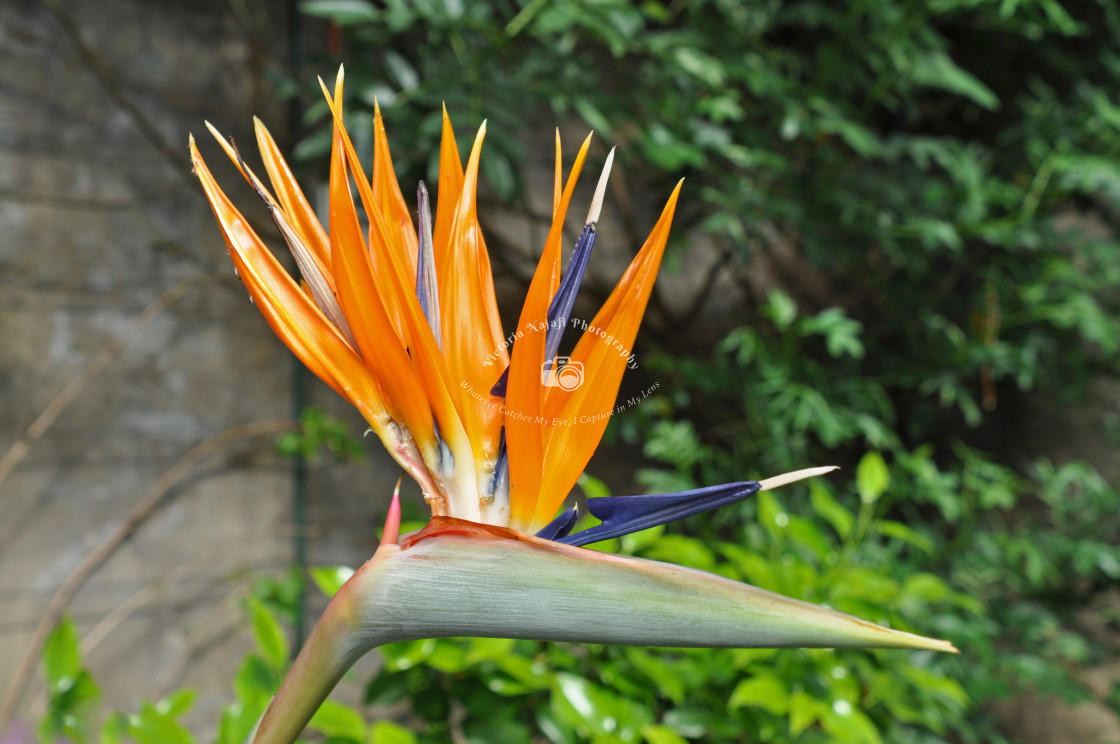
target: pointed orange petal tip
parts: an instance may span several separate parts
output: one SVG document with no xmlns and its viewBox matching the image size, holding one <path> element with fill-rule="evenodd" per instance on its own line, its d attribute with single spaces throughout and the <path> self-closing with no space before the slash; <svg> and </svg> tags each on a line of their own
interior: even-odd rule
<svg viewBox="0 0 1120 744">
<path fill-rule="evenodd" d="M 560 203 L 562 188 L 562 153 L 560 132 L 558 126 L 555 130 L 555 157 L 554 180 L 553 207 L 552 213 L 555 220 Z"/>
<path fill-rule="evenodd" d="M 238 158 L 233 147 L 224 135 L 208 120 L 204 120 L 204 125 L 213 137 L 236 164 L 238 162 Z"/>
<path fill-rule="evenodd" d="M 245 171 L 240 154 L 234 143 L 229 139 L 222 135 L 218 129 L 207 120 L 204 123 L 208 130 L 240 172 L 247 178 L 250 178 Z"/>
</svg>

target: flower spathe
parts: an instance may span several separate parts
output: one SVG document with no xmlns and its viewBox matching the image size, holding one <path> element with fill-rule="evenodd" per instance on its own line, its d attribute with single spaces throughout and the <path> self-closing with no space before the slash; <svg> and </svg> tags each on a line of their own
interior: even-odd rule
<svg viewBox="0 0 1120 744">
<path fill-rule="evenodd" d="M 397 545 L 398 506 L 395 498 L 381 548 L 333 599 L 250 741 L 290 743 L 348 666 L 370 647 L 393 640 L 445 635 L 475 635 L 638 644 L 721 646 L 876 646 L 953 650 L 949 644 L 891 630 L 700 572 L 573 547 L 666 522 L 833 469 L 829 467 L 675 494 L 593 499 L 588 506 L 603 524 L 571 535 L 576 514 L 558 512 L 602 437 L 661 261 L 680 190 L 678 183 L 642 248 L 559 370 L 557 351 L 592 250 L 613 153 L 608 158 L 571 259 L 562 266 L 562 229 L 591 141 L 585 139 L 565 180 L 557 133 L 552 222 L 508 351 L 497 310 L 490 264 L 475 206 L 484 122 L 464 166 L 445 110 L 435 217 L 425 185 L 418 190 L 418 227 L 396 181 L 380 111 L 374 113 L 374 162 L 368 179 L 342 123 L 342 69 L 332 92 L 323 88 L 334 119 L 330 170 L 328 230 L 324 230 L 264 125 L 256 120 L 256 136 L 272 190 L 246 165 L 234 147 L 210 129 L 266 205 L 300 269 L 302 284 L 291 277 L 216 183 L 191 137 L 191 158 L 240 276 L 271 327 L 308 368 L 357 408 L 405 472 L 418 483 L 434 517 L 427 529 Z M 622 608 L 643 622 L 619 621 Z"/>
</svg>

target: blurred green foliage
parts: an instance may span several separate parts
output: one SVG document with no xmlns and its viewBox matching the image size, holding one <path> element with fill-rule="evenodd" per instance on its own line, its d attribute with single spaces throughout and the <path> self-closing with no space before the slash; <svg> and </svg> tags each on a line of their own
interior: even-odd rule
<svg viewBox="0 0 1120 744">
<path fill-rule="evenodd" d="M 1082 636 L 1075 611 L 1120 579 L 1116 490 L 1084 463 L 1053 464 L 1016 448 L 1015 416 L 1029 416 L 1032 395 L 1045 393 L 1061 405 L 1082 402 L 1091 379 L 1120 372 L 1120 248 L 1115 239 L 1120 191 L 1120 9 L 1112 2 L 942 0 L 885 2 L 537 0 L 518 2 L 307 0 L 300 8 L 339 27 L 350 92 L 351 124 L 368 139 L 368 111 L 377 98 L 386 117 L 402 182 L 435 175 L 441 101 L 461 127 L 488 118 L 494 131 L 517 133 L 534 111 L 581 119 L 620 152 L 631 179 L 658 195 L 686 174 L 688 196 L 675 233 L 681 262 L 688 230 L 703 230 L 736 260 L 730 273 L 744 293 L 743 323 L 713 351 L 688 351 L 688 341 L 643 358 L 642 372 L 660 381 L 660 395 L 633 409 L 613 430 L 657 464 L 639 473 L 649 490 L 673 490 L 776 473 L 827 461 L 855 466 L 853 482 L 836 477 L 696 519 L 647 544 L 620 547 L 642 555 L 703 567 L 875 619 L 952 638 L 964 652 L 958 660 L 893 654 L 785 652 L 752 664 L 702 652 L 684 653 L 700 671 L 644 679 L 620 660 L 682 657 L 619 649 L 583 649 L 577 666 L 551 650 L 545 675 L 576 673 L 588 712 L 610 707 L 609 699 L 640 703 L 646 719 L 606 712 L 614 721 L 639 720 L 636 738 L 786 741 L 1001 741 L 988 703 L 1029 689 L 1076 699 L 1085 695 L 1069 672 L 1106 654 Z M 415 709 L 433 689 L 477 712 L 461 675 L 489 686 L 487 673 L 435 665 L 396 671 Z M 517 200 L 524 154 L 515 136 L 488 139 L 483 172 L 499 197 Z M 551 741 L 628 739 L 558 714 L 559 724 L 517 719 Z M 322 104 L 314 104 L 299 155 L 318 158 L 328 146 Z M 759 297 L 744 272 L 760 261 L 777 267 L 780 286 Z M 833 719 L 850 708 L 853 729 L 841 733 Z M 543 658 L 541 648 L 519 643 L 520 659 Z M 843 682 L 826 674 L 830 662 L 849 671 Z M 671 694 L 673 678 L 688 679 L 683 696 Z M 792 247 L 798 261 L 780 270 Z"/>
<path fill-rule="evenodd" d="M 1116 490 L 1086 463 L 1054 463 L 1014 449 L 1017 433 L 1000 412 L 1045 393 L 1063 405 L 1083 401 L 1089 381 L 1120 371 L 1120 8 L 1106 0 L 305 0 L 308 17 L 328 19 L 340 30 L 347 65 L 349 128 L 362 152 L 372 138 L 368 113 L 379 102 L 403 183 L 435 177 L 442 102 L 463 131 L 488 117 L 494 132 L 520 133 L 529 114 L 578 118 L 619 147 L 632 181 L 661 194 L 683 174 L 689 178 L 674 251 L 691 230 L 705 230 L 737 263 L 731 270 L 746 295 L 741 325 L 710 352 L 680 347 L 643 355 L 642 372 L 660 380 L 659 393 L 612 425 L 613 436 L 641 447 L 650 464 L 638 474 L 649 490 L 675 490 L 775 474 L 811 464 L 844 463 L 850 475 L 763 493 L 737 507 L 640 533 L 598 547 L 713 571 L 883 623 L 952 639 L 959 658 L 892 651 L 672 651 L 476 639 L 418 641 L 382 649 L 385 665 L 365 686 L 366 709 L 328 703 L 310 726 L 329 742 L 1004 742 L 991 703 L 1029 690 L 1076 700 L 1086 695 L 1072 672 L 1111 653 L 1090 641 L 1076 613 L 1097 594 L 1120 583 L 1120 512 Z M 258 591 L 245 607 L 257 648 L 242 665 L 216 740 L 228 744 L 243 740 L 281 678 L 290 652 L 280 621 L 293 593 Z M 44 651 L 51 709 L 39 730 L 44 740 L 89 741 L 97 689 L 78 659 L 72 626 L 62 625 Z M 190 695 L 113 715 L 101 730 L 105 741 L 188 741 L 176 726 Z M 482 161 L 485 178 L 500 198 L 516 200 L 525 156 L 516 136 L 491 137 Z M 777 261 L 790 249 L 802 260 L 758 297 L 738 271 L 759 260 Z M 289 454 L 347 440 L 327 419 L 304 421 L 304 431 L 282 445 Z M 311 105 L 308 137 L 297 147 L 297 158 L 319 158 L 329 146 L 325 103 Z M 317 568 L 311 577 L 326 594 L 336 591 L 349 569 Z M 583 489 L 605 496 L 605 486 L 588 475 Z"/>
<path fill-rule="evenodd" d="M 323 410 L 315 407 L 307 407 L 301 411 L 298 430 L 283 433 L 277 438 L 276 445 L 277 453 L 287 457 L 300 457 L 312 463 L 316 462 L 324 448 L 340 461 L 352 460 L 362 457 L 365 452 L 362 441 L 354 436 L 347 424 L 326 414 Z"/>
<path fill-rule="evenodd" d="M 96 741 L 105 744 L 194 744 L 195 739 L 177 719 L 188 710 L 195 694 L 189 689 L 175 691 L 155 703 L 144 702 L 136 714 L 127 714 L 117 711 L 104 714 L 101 708 L 100 689 L 82 662 L 77 627 L 68 617 L 58 624 L 49 636 L 41 654 L 48 693 L 47 710 L 37 730 L 38 737 L 43 743 L 91 744 Z"/>
</svg>

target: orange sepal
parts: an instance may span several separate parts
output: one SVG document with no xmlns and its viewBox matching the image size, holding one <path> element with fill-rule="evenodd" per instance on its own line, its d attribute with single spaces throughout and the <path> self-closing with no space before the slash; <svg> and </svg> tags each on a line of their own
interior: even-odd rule
<svg viewBox="0 0 1120 744">
<path fill-rule="evenodd" d="M 343 152 L 343 133 L 336 120 L 330 172 L 330 234 L 331 253 L 339 299 L 363 358 L 383 386 L 385 392 L 420 447 L 430 468 L 439 461 L 432 416 L 424 391 L 407 350 L 394 328 L 386 307 L 393 299 L 385 296 L 375 276 L 356 213 Z"/>
<path fill-rule="evenodd" d="M 220 225 L 232 259 L 254 302 L 276 334 L 306 366 L 329 386 L 353 404 L 376 431 L 382 431 L 389 418 L 378 382 L 356 353 L 292 278 L 254 232 L 217 184 L 198 151 L 192 136 L 190 142 L 192 163 Z"/>
<path fill-rule="evenodd" d="M 469 160 L 439 273 L 441 320 L 443 332 L 443 350 L 452 380 L 467 385 L 456 390 L 467 433 L 475 449 L 476 462 L 481 466 L 496 459 L 502 418 L 497 400 L 490 397 L 490 389 L 508 361 L 494 290 L 490 264 L 478 221 L 476 206 L 477 182 L 481 149 L 485 134 L 485 122 L 478 132 Z"/>
<path fill-rule="evenodd" d="M 412 221 L 411 213 L 404 199 L 394 170 L 386 133 L 379 107 L 375 100 L 374 111 L 374 153 L 371 180 L 371 187 L 374 204 L 383 217 L 388 230 L 393 249 L 399 252 L 404 265 L 408 267 L 408 275 L 411 285 L 415 286 L 417 266 L 418 237 Z"/>
<path fill-rule="evenodd" d="M 333 290 L 334 282 L 331 270 L 329 242 L 325 231 L 266 127 L 260 120 L 254 117 L 255 132 L 261 157 L 278 199 L 292 227 L 310 250 L 324 278 Z"/>
<path fill-rule="evenodd" d="M 341 106 L 342 71 L 340 71 L 333 100 L 320 80 L 334 119 L 339 166 L 345 172 L 342 152 L 359 190 L 371 226 L 369 251 L 364 251 L 370 284 L 377 286 L 375 291 L 395 332 L 395 339 L 407 348 L 412 375 L 423 392 L 419 399 L 439 424 L 440 434 L 450 447 L 457 461 L 463 462 L 472 453 L 448 384 L 450 376 L 415 293 L 415 268 L 409 269 L 400 251 L 393 248 L 393 233 L 383 220 L 369 185 L 361 174 L 361 163 L 343 125 Z M 332 159 L 332 202 L 333 206 L 333 163 Z M 349 195 L 348 180 L 343 179 L 346 189 Z M 354 209 L 351 196 L 348 204 Z M 428 429 L 434 432 L 429 419 Z"/>
<path fill-rule="evenodd" d="M 541 465 L 544 453 L 544 431 L 547 426 L 541 416 L 542 401 L 541 366 L 544 360 L 548 309 L 560 280 L 560 244 L 566 211 L 590 144 L 590 134 L 580 148 L 559 203 L 537 268 L 534 274 L 518 324 L 510 366 L 507 386 L 505 423 L 510 473 L 510 505 L 512 526 L 524 530 L 532 520 L 542 483 Z"/>
<path fill-rule="evenodd" d="M 437 274 L 444 266 L 452 224 L 458 211 L 458 206 L 464 180 L 464 176 L 462 164 L 450 119 L 444 105 L 440 153 L 438 190 L 436 196 L 437 205 L 434 226 L 433 245 Z M 442 294 L 444 290 L 440 284 L 441 306 L 445 306 Z"/>
<path fill-rule="evenodd" d="M 554 220 L 559 209 L 562 192 L 561 190 L 562 184 L 562 163 L 559 128 L 555 129 L 555 154 L 554 177 L 553 210 L 553 218 Z"/>
<path fill-rule="evenodd" d="M 679 182 L 649 237 L 587 330 L 582 335 L 571 355 L 571 361 L 583 365 L 584 380 L 582 384 L 570 391 L 557 387 L 547 389 L 543 416 L 558 423 L 548 429 L 542 464 L 542 485 L 531 526 L 542 526 L 552 519 L 563 500 L 575 484 L 598 444 L 607 425 L 628 360 L 660 266 L 681 186 Z"/>
</svg>

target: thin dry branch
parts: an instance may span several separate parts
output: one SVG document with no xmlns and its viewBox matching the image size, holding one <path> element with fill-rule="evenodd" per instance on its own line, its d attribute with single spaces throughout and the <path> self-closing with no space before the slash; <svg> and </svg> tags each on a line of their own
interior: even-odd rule
<svg viewBox="0 0 1120 744">
<path fill-rule="evenodd" d="M 171 488 L 183 478 L 202 459 L 240 440 L 268 434 L 277 434 L 294 428 L 297 424 L 289 419 L 275 419 L 251 423 L 229 429 L 201 442 L 188 452 L 158 480 L 129 513 L 113 533 L 104 539 L 71 573 L 54 594 L 46 612 L 39 622 L 19 664 L 0 708 L 0 731 L 5 730 L 28 683 L 42 646 L 76 592 L 90 576 L 152 512 Z"/>
<path fill-rule="evenodd" d="M 132 337 L 145 325 L 166 308 L 184 296 L 199 277 L 195 276 L 180 281 L 158 297 L 137 316 L 120 335 L 110 340 L 46 407 L 36 418 L 17 441 L 13 443 L 0 461 L 0 485 L 26 455 L 32 444 L 46 432 L 59 416 L 78 396 L 123 347 L 126 341 Z"/>
<path fill-rule="evenodd" d="M 153 148 L 162 155 L 186 184 L 194 181 L 185 167 L 185 154 L 182 149 L 174 147 L 164 139 L 158 128 L 139 106 L 128 97 L 110 66 L 85 39 L 79 25 L 62 0 L 39 0 L 40 4 L 53 15 L 71 42 L 77 55 L 84 65 L 101 84 L 107 95 L 122 109 Z"/>
</svg>

